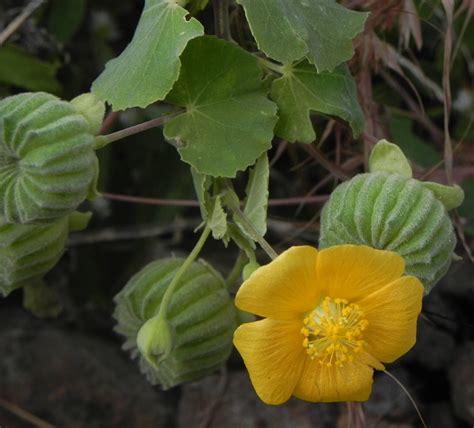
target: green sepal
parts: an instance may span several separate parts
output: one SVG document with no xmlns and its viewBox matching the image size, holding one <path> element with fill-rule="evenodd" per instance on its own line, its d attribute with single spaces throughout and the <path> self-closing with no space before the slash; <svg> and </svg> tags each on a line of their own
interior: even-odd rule
<svg viewBox="0 0 474 428">
<path fill-rule="evenodd" d="M 159 364 L 169 356 L 173 349 L 175 343 L 174 338 L 175 334 L 173 328 L 167 320 L 159 315 L 147 321 L 139 330 L 137 338 L 137 345 L 141 354 L 155 369 L 159 370 Z"/>
<path fill-rule="evenodd" d="M 456 208 L 462 205 L 464 198 L 464 190 L 460 186 L 456 185 L 452 186 L 448 186 L 433 182 L 422 182 L 423 186 L 427 188 L 433 192 L 435 196 L 445 207 L 448 211 Z"/>
<path fill-rule="evenodd" d="M 101 193 L 98 191 L 98 187 L 100 168 L 99 162 L 97 157 L 96 156 L 93 160 L 92 165 L 93 171 L 94 169 L 94 174 L 88 189 L 87 195 L 87 199 L 90 200 L 94 200 L 100 197 L 101 197 Z"/>
<path fill-rule="evenodd" d="M 397 174 L 408 178 L 412 178 L 412 170 L 409 162 L 403 152 L 398 146 L 383 139 L 378 142 L 373 148 L 369 160 L 369 172 L 383 172 L 391 174 Z"/>
<path fill-rule="evenodd" d="M 253 314 L 237 309 L 237 323 L 240 325 L 246 323 L 253 322 L 257 320 L 257 317 Z"/>
<path fill-rule="evenodd" d="M 95 150 L 99 150 L 103 148 L 110 143 L 106 136 L 102 135 L 100 135 L 95 137 L 95 144 L 94 148 Z"/>
<path fill-rule="evenodd" d="M 81 95 L 80 95 L 72 100 L 71 103 L 78 112 L 84 116 L 89 125 L 89 131 L 92 135 L 96 135 L 100 131 L 104 117 L 105 113 L 105 103 L 98 98 L 95 94 L 91 93 L 86 93 Z"/>
<path fill-rule="evenodd" d="M 68 225 L 70 233 L 71 232 L 78 232 L 83 230 L 87 228 L 88 225 L 92 216 L 92 212 L 84 212 L 86 213 L 75 211 L 69 217 L 69 221 Z"/>
<path fill-rule="evenodd" d="M 63 309 L 63 306 L 56 291 L 53 289 L 47 286 L 41 281 L 23 287 L 23 307 L 34 315 L 39 318 L 57 318 Z"/>
</svg>

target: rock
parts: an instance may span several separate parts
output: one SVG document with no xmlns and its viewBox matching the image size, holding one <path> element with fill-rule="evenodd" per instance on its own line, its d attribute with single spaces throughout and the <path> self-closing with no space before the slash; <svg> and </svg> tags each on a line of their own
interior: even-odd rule
<svg viewBox="0 0 474 428">
<path fill-rule="evenodd" d="M 454 297 L 462 300 L 465 305 L 470 305 L 471 308 L 474 303 L 474 288 L 472 279 L 474 275 L 474 264 L 469 262 L 461 262 L 457 263 L 453 263 L 448 273 L 440 282 L 437 287 L 442 294 L 449 297 Z"/>
<path fill-rule="evenodd" d="M 446 428 L 448 427 L 453 428 L 457 426 L 457 422 L 450 404 L 449 402 L 436 402 L 427 407 L 424 416 L 426 419 L 427 425 L 431 428 Z"/>
<path fill-rule="evenodd" d="M 0 362 L 0 398 L 4 399 L 58 427 L 79 428 L 151 427 L 155 428 L 168 427 L 172 412 L 169 396 L 153 389 L 140 374 L 137 367 L 122 352 L 118 343 L 111 344 L 57 327 L 51 323 L 40 321 L 19 310 L 1 309 L 0 314 L 0 347 L 2 355 Z M 0 425 L 10 428 L 23 428 L 24 422 L 7 415 L 5 425 L 0 421 Z"/>
<path fill-rule="evenodd" d="M 418 323 L 417 339 L 416 344 L 409 354 L 405 357 L 405 361 L 415 361 L 425 369 L 434 370 L 441 370 L 448 366 L 452 359 L 455 346 L 455 338 L 428 320 L 421 318 Z"/>
<path fill-rule="evenodd" d="M 218 386 L 222 384 L 222 379 L 217 375 L 200 381 L 183 386 L 183 394 L 179 407 L 178 428 L 194 428 L 203 427 L 205 421 L 209 421 L 208 428 L 236 427 L 249 428 L 315 428 L 333 428 L 336 424 L 339 404 L 318 404 L 304 402 L 293 398 L 281 406 L 269 406 L 260 401 L 253 389 L 246 372 L 236 372 L 228 374 L 225 390 Z"/>
<path fill-rule="evenodd" d="M 454 409 L 457 416 L 465 421 L 472 426 L 474 423 L 474 342 L 469 342 L 456 350 L 454 362 L 449 371 L 449 376 L 451 388 L 451 398 Z"/>
<path fill-rule="evenodd" d="M 387 375 L 383 373 L 378 373 L 375 377 L 371 396 L 369 400 L 362 405 L 368 418 L 385 419 L 393 421 L 402 421 L 413 420 L 416 416 L 416 412 L 411 402 L 405 393 L 396 382 Z M 412 396 L 414 396 L 414 388 L 410 385 L 408 373 L 404 369 L 398 368 L 388 370 L 402 383 Z"/>
</svg>

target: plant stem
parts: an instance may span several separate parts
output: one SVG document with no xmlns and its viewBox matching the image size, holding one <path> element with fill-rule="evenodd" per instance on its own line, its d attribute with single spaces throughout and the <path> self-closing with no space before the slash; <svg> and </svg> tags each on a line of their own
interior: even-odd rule
<svg viewBox="0 0 474 428">
<path fill-rule="evenodd" d="M 105 141 L 100 148 L 104 147 L 110 143 L 120 140 L 132 135 L 160 126 L 164 124 L 173 118 L 181 112 L 175 112 L 170 114 L 159 117 L 127 128 L 101 137 L 106 140 Z"/>
<path fill-rule="evenodd" d="M 228 40 L 232 40 L 230 29 L 229 16 L 229 0 L 214 0 L 214 10 L 215 30 L 216 36 L 223 39 Z"/>
<path fill-rule="evenodd" d="M 195 261 L 202 249 L 211 231 L 209 227 L 206 225 L 199 239 L 195 245 L 193 249 L 179 269 L 166 290 L 161 303 L 160 310 L 158 317 L 165 319 L 171 298 L 182 277 L 186 272 L 190 265 Z"/>
</svg>

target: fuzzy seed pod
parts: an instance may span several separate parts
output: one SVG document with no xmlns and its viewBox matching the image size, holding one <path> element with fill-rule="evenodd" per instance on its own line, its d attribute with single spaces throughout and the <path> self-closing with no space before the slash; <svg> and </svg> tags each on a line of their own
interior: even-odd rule
<svg viewBox="0 0 474 428">
<path fill-rule="evenodd" d="M 160 313 L 163 297 L 170 283 L 185 260 L 177 258 L 161 259 L 149 264 L 133 277 L 115 298 L 116 306 L 114 317 L 118 322 L 115 330 L 127 338 L 123 349 L 130 350 L 133 358 L 139 358 L 140 369 L 152 384 L 160 384 L 165 390 L 184 382 L 196 380 L 212 372 L 224 364 L 232 350 L 232 338 L 236 325 L 236 311 L 220 274 L 203 262 L 194 262 L 182 277 L 173 293 L 164 317 Z"/>
<path fill-rule="evenodd" d="M 320 249 L 340 244 L 359 244 L 396 252 L 405 258 L 406 264 L 406 274 L 413 275 L 421 279 L 427 293 L 447 271 L 453 258 L 456 238 L 451 221 L 447 213 L 447 207 L 451 208 L 460 204 L 463 196 L 462 191 L 457 187 L 442 186 L 436 183 L 425 183 L 411 178 L 411 169 L 402 152 L 395 146 L 390 143 L 383 141 L 375 147 L 371 157 L 370 168 L 371 172 L 358 175 L 337 187 L 324 207 L 321 215 Z"/>
<path fill-rule="evenodd" d="M 36 285 L 47 272 L 56 264 L 63 254 L 69 230 L 69 219 L 65 217 L 53 223 L 41 225 L 31 225 L 9 224 L 0 219 L 0 294 L 6 296 L 15 289 L 25 286 Z"/>
<path fill-rule="evenodd" d="M 0 103 L 0 190 L 2 194 L 0 201 L 0 214 L 5 222 L 27 224 L 51 222 L 74 211 L 85 198 L 93 195 L 98 169 L 98 162 L 94 150 L 96 140 L 90 132 L 91 127 L 85 117 L 70 103 L 63 101 L 52 95 L 40 92 L 20 94 L 3 99 Z"/>
</svg>

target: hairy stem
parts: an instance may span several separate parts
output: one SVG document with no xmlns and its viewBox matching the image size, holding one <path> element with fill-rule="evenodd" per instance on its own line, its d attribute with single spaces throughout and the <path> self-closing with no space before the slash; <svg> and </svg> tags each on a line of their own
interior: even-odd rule
<svg viewBox="0 0 474 428">
<path fill-rule="evenodd" d="M 116 141 L 123 139 L 129 136 L 137 134 L 145 131 L 162 125 L 166 123 L 176 116 L 178 114 L 182 111 L 176 112 L 156 118 L 128 128 L 103 136 L 104 142 L 100 148 L 104 147 L 109 144 Z"/>
<path fill-rule="evenodd" d="M 190 266 L 196 259 L 201 251 L 211 231 L 207 225 L 203 231 L 199 239 L 195 245 L 193 249 L 179 269 L 171 282 L 166 290 L 161 303 L 159 315 L 158 316 L 162 319 L 166 319 L 167 312 L 172 296 L 182 277 Z"/>
</svg>

